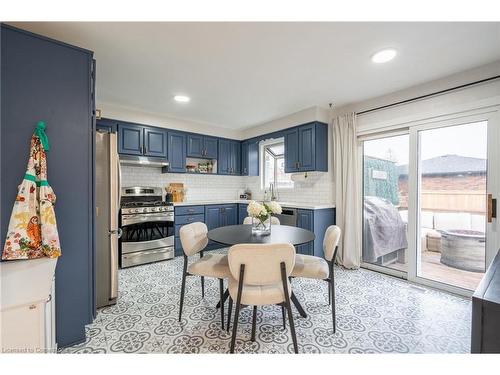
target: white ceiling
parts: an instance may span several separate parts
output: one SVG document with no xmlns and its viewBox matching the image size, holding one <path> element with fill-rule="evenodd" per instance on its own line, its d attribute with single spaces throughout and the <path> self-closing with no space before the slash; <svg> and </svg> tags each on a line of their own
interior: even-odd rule
<svg viewBox="0 0 500 375">
<path fill-rule="evenodd" d="M 325 106 L 332 101 L 338 106 L 382 95 L 481 65 L 500 59 L 500 23 L 92 23 L 77 22 L 73 23 L 12 23 L 19 27 L 92 50 L 97 61 L 97 102 L 110 103 L 174 117 L 236 129 L 241 129 L 259 124 L 311 106 Z M 385 47 L 395 47 L 399 53 L 394 61 L 382 65 L 373 64 L 370 60 L 371 54 Z M 175 103 L 172 98 L 176 94 L 190 95 L 191 103 Z"/>
</svg>

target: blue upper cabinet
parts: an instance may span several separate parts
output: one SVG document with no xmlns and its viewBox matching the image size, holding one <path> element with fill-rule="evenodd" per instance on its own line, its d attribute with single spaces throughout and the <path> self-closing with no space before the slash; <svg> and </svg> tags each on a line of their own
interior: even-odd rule
<svg viewBox="0 0 500 375">
<path fill-rule="evenodd" d="M 160 157 L 165 158 L 167 155 L 167 139 L 166 141 L 167 132 L 161 128 L 147 127 L 136 124 L 118 122 L 117 126 L 118 130 L 118 152 L 121 154 Z"/>
<path fill-rule="evenodd" d="M 245 141 L 241 143 L 241 175 L 246 176 L 248 176 L 248 147 L 249 141 Z"/>
<path fill-rule="evenodd" d="M 284 150 L 285 168 L 285 173 L 291 173 L 299 171 L 298 164 L 299 166 L 299 133 L 298 128 L 294 128 L 285 132 L 284 140 L 284 144 L 285 152 Z"/>
<path fill-rule="evenodd" d="M 258 141 L 243 141 L 241 144 L 241 175 L 246 176 L 259 176 L 259 146 Z"/>
<path fill-rule="evenodd" d="M 218 139 L 214 137 L 206 137 L 205 135 L 204 139 L 204 143 L 205 157 L 208 158 L 213 159 L 217 159 L 218 155 Z"/>
<path fill-rule="evenodd" d="M 218 173 L 226 175 L 241 175 L 241 153 L 240 142 L 238 141 L 223 139 L 219 139 L 218 167 Z"/>
<path fill-rule="evenodd" d="M 250 176 L 259 176 L 259 145 L 258 141 L 252 141 L 254 142 L 249 142 L 248 146 L 247 165 L 248 171 L 247 175 Z"/>
<path fill-rule="evenodd" d="M 218 153 L 218 139 L 214 137 L 211 137 L 194 134 L 187 134 L 187 156 L 190 157 L 198 158 L 217 159 Z"/>
<path fill-rule="evenodd" d="M 231 162 L 231 174 L 238 175 L 242 174 L 241 173 L 241 143 L 238 141 L 231 141 L 231 154 L 230 158 Z"/>
<path fill-rule="evenodd" d="M 328 171 L 328 131 L 326 123 L 313 122 L 285 131 L 285 172 L 288 173 L 314 171 Z"/>
<path fill-rule="evenodd" d="M 302 126 L 298 128 L 299 150 L 299 171 L 311 171 L 315 170 L 315 124 L 308 125 Z"/>
<path fill-rule="evenodd" d="M 187 134 L 187 156 L 190 157 L 200 158 L 204 157 L 203 154 L 204 148 L 203 139 L 204 137 L 200 135 L 189 134 L 188 136 Z"/>
<path fill-rule="evenodd" d="M 169 160 L 168 172 L 185 172 L 186 162 L 186 134 L 181 132 L 168 131 L 168 162 Z"/>
<path fill-rule="evenodd" d="M 167 156 L 167 132 L 160 129 L 152 128 L 144 128 L 144 155 L 148 156 L 163 157 Z"/>
<path fill-rule="evenodd" d="M 221 139 L 219 140 L 218 149 L 218 173 L 221 174 L 230 174 L 230 140 Z"/>
<path fill-rule="evenodd" d="M 118 129 L 118 152 L 122 154 L 135 155 L 143 155 L 143 151 L 144 129 L 142 126 L 130 124 L 119 124 Z"/>
</svg>

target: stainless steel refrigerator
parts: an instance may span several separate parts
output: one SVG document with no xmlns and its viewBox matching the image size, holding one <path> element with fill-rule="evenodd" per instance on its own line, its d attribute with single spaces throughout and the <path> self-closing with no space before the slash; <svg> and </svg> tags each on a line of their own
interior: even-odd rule
<svg viewBox="0 0 500 375">
<path fill-rule="evenodd" d="M 116 134 L 107 132 L 97 131 L 96 138 L 95 188 L 96 214 L 96 265 L 95 273 L 96 281 L 96 308 L 100 307 L 115 304 L 118 293 L 118 240 L 121 231 L 118 226 L 119 200 L 120 183 L 119 178 L 119 165 Z"/>
</svg>

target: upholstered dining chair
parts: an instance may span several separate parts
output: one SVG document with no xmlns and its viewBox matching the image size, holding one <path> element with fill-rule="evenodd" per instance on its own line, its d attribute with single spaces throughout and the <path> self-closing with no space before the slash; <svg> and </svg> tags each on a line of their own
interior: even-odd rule
<svg viewBox="0 0 500 375">
<path fill-rule="evenodd" d="M 182 279 L 181 293 L 179 309 L 179 321 L 181 320 L 182 314 L 187 276 L 201 276 L 202 297 L 204 298 L 204 277 L 211 277 L 219 279 L 220 293 L 220 298 L 221 320 L 222 326 L 224 329 L 224 299 L 223 301 L 224 285 L 223 280 L 229 277 L 230 274 L 227 255 L 219 254 L 208 254 L 204 256 L 203 251 L 206 247 L 208 243 L 208 239 L 207 235 L 208 231 L 207 226 L 201 222 L 193 222 L 193 223 L 182 226 L 179 232 L 184 255 L 184 261 Z M 190 264 L 188 258 L 198 253 L 201 255 L 199 259 Z"/>
<path fill-rule="evenodd" d="M 334 273 L 334 265 L 337 253 L 339 240 L 341 235 L 341 229 L 335 225 L 331 225 L 326 230 L 323 242 L 324 259 L 316 256 L 297 254 L 295 258 L 295 265 L 291 275 L 292 278 L 306 278 L 324 280 L 329 283 L 328 294 L 329 303 L 332 307 L 333 334 L 336 332 L 335 294 Z"/>
<path fill-rule="evenodd" d="M 271 216 L 271 225 L 280 225 L 280 221 L 277 217 Z M 252 217 L 248 217 L 248 216 L 244 218 L 243 224 L 252 224 Z"/>
<path fill-rule="evenodd" d="M 240 244 L 230 247 L 228 254 L 228 259 L 230 274 L 228 285 L 229 293 L 229 311 L 228 320 L 229 322 L 233 301 L 236 301 L 230 352 L 234 353 L 238 321 L 241 308 L 245 306 L 253 306 L 253 312 L 251 340 L 255 341 L 257 307 L 264 305 L 284 305 L 288 311 L 289 323 L 295 353 L 298 353 L 298 346 L 291 308 L 290 297 L 292 292 L 289 277 L 294 266 L 295 258 L 295 247 L 290 244 Z"/>
</svg>

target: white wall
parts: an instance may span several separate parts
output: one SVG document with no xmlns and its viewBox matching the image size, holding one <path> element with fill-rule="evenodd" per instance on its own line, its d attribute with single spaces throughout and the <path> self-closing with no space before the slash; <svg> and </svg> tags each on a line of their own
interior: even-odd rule
<svg viewBox="0 0 500 375">
<path fill-rule="evenodd" d="M 357 122 L 359 134 L 377 130 L 383 131 L 413 121 L 465 111 L 497 103 L 500 95 L 500 80 L 490 81 L 490 82 L 473 86 L 424 99 L 379 110 L 366 114 L 358 115 Z M 413 98 L 477 81 L 491 77 L 500 75 L 500 60 L 493 63 L 436 80 L 393 93 L 337 108 L 334 111 L 334 115 L 350 112 L 359 112 Z"/>
</svg>

